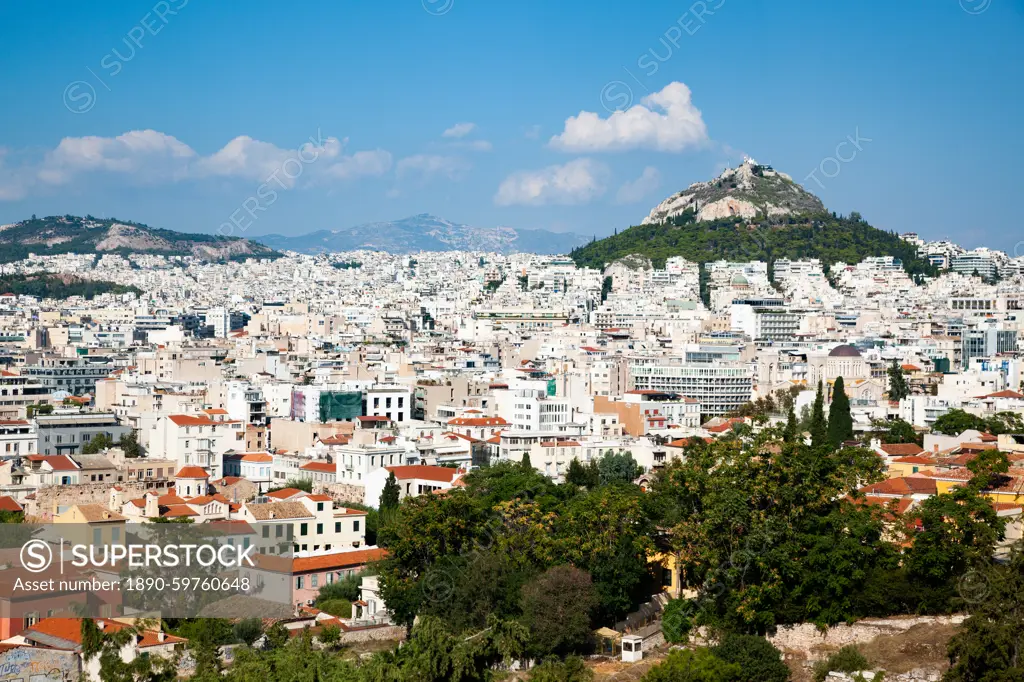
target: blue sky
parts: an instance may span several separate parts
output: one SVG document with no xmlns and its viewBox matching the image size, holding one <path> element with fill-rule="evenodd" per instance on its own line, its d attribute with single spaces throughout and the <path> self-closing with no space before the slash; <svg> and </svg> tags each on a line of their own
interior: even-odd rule
<svg viewBox="0 0 1024 682">
<path fill-rule="evenodd" d="M 1012 205 L 1018 201 L 1024 144 L 1020 128 L 1024 91 L 1024 0 L 718 0 L 671 2 L 411 0 L 292 2 L 131 1 L 0 4 L 0 68 L 4 106 L 0 107 L 0 223 L 51 213 L 109 215 L 178 230 L 213 232 L 234 221 L 240 235 L 294 234 L 428 212 L 473 225 L 547 229 L 602 236 L 640 221 L 659 200 L 748 156 L 787 172 L 839 212 L 859 211 L 876 227 L 1012 250 L 1024 231 Z"/>
</svg>

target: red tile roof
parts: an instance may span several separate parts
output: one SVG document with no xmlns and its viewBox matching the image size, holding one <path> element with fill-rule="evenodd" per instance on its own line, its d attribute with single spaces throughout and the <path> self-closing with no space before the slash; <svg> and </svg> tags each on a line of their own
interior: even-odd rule
<svg viewBox="0 0 1024 682">
<path fill-rule="evenodd" d="M 330 462 L 315 461 L 306 463 L 300 466 L 300 470 L 327 473 L 335 473 L 337 469 L 337 465 Z"/>
<path fill-rule="evenodd" d="M 452 468 L 426 465 L 404 465 L 402 466 L 390 466 L 385 468 L 390 472 L 393 472 L 398 480 L 419 479 L 451 483 L 454 478 L 458 475 L 458 471 Z"/>
<path fill-rule="evenodd" d="M 896 444 L 883 444 L 878 447 L 888 455 L 899 457 L 917 455 L 924 452 L 923 448 L 913 443 L 898 443 Z"/>
<path fill-rule="evenodd" d="M 205 479 L 209 477 L 209 474 L 203 468 L 196 466 L 185 466 L 175 474 L 176 479 Z"/>
<path fill-rule="evenodd" d="M 22 506 L 13 498 L 9 496 L 0 496 L 0 511 L 11 512 L 17 513 L 23 511 Z"/>
</svg>

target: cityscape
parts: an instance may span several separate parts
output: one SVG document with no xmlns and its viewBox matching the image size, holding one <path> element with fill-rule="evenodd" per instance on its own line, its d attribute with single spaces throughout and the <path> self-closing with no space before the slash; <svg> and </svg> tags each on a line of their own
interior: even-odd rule
<svg viewBox="0 0 1024 682">
<path fill-rule="evenodd" d="M 759 3 L 713 1 L 618 10 L 579 25 L 583 35 L 615 41 L 655 27 L 656 42 L 585 101 L 558 90 L 571 71 L 537 78 L 537 96 L 515 125 L 478 102 L 493 91 L 437 76 L 434 98 L 396 112 L 383 84 L 351 83 L 380 117 L 351 114 L 362 140 L 317 133 L 295 147 L 273 125 L 309 121 L 284 104 L 259 123 L 256 110 L 232 111 L 192 75 L 167 76 L 182 103 L 143 104 L 142 71 L 159 72 L 222 21 L 283 30 L 296 20 L 287 9 L 255 2 L 248 17 L 182 0 L 94 10 L 94 29 L 125 37 L 55 96 L 62 114 L 5 111 L 0 131 L 0 678 L 3 682 L 312 681 L 968 682 L 1024 680 L 1024 250 L 1018 215 L 995 213 L 1019 183 L 1003 171 L 1021 142 L 1015 121 L 1024 8 L 1001 0 L 960 0 L 893 9 L 893 23 L 925 26 L 914 68 L 939 80 L 910 83 L 844 46 L 804 75 L 821 88 L 850 63 L 870 71 L 879 91 L 850 75 L 855 122 L 822 100 L 804 125 L 741 133 L 775 102 L 744 100 L 741 120 L 726 81 L 756 78 L 724 55 L 713 87 L 686 60 L 758 30 L 759 21 L 793 39 L 812 29 Z M 920 147 L 921 158 L 897 168 L 890 155 L 918 135 L 899 108 L 879 114 L 892 87 L 922 102 L 943 87 L 977 87 L 987 106 L 998 87 L 955 68 L 940 76 L 934 37 L 968 26 L 953 51 L 1002 50 L 997 67 L 1008 96 L 959 142 L 983 151 Z M 508 27 L 455 66 L 464 78 L 497 65 L 505 45 L 540 74 L 531 46 L 547 28 L 568 32 L 575 8 L 476 8 L 461 0 L 423 0 L 394 10 L 394 36 L 426 30 L 467 37 L 489 18 Z M 346 33 L 380 36 L 386 11 L 356 2 Z M 39 8 L 0 8 L 0 36 L 40 27 Z M 415 55 L 397 51 L 377 67 L 403 81 L 424 79 Z M 51 78 L 51 65 L 16 66 L 10 92 L 37 97 L 25 74 Z M 435 133 L 420 151 L 401 148 L 420 126 L 393 133 L 422 112 Z M 355 48 L 323 43 L 282 59 L 353 58 Z M 800 20 L 839 27 L 838 9 L 805 6 Z M 169 122 L 191 103 L 210 100 L 209 120 Z M 341 94 L 323 92 L 306 102 L 322 118 Z M 756 69 L 792 105 L 783 75 Z M 985 189 L 954 190 L 983 171 L 992 175 Z M 879 37 L 881 48 L 909 60 L 893 34 Z M 58 21 L 79 28 L 86 16 L 71 10 Z M 256 47 L 225 38 L 251 61 Z M 223 126 L 249 130 L 223 143 Z"/>
</svg>

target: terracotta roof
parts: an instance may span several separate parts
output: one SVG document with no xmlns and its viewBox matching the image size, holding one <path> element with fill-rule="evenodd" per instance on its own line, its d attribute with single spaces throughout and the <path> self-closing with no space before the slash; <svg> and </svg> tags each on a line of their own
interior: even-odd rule
<svg viewBox="0 0 1024 682">
<path fill-rule="evenodd" d="M 241 423 L 235 420 L 228 420 L 220 421 L 211 419 L 207 416 L 183 415 L 171 415 L 168 417 L 176 426 L 205 426 L 228 425 L 236 425 Z"/>
<path fill-rule="evenodd" d="M 11 512 L 22 512 L 23 510 L 22 506 L 13 498 L 9 496 L 0 496 L 0 511 Z"/>
<path fill-rule="evenodd" d="M 508 425 L 507 421 L 500 417 L 473 417 L 469 418 L 461 417 L 449 420 L 448 425 L 459 426 L 499 426 Z"/>
<path fill-rule="evenodd" d="M 205 479 L 209 477 L 209 474 L 203 468 L 196 466 L 185 466 L 174 475 L 178 479 Z"/>
<path fill-rule="evenodd" d="M 931 459 L 927 457 L 917 456 L 908 456 L 904 457 L 899 457 L 893 461 L 897 463 L 912 464 L 935 465 L 935 462 Z"/>
<path fill-rule="evenodd" d="M 335 434 L 321 439 L 321 443 L 328 445 L 347 445 L 351 440 L 350 436 L 342 434 Z"/>
<path fill-rule="evenodd" d="M 273 457 L 269 454 L 265 452 L 253 452 L 251 453 L 233 453 L 225 456 L 225 459 L 230 459 L 239 461 L 263 463 L 273 461 Z"/>
<path fill-rule="evenodd" d="M 92 523 L 110 522 L 127 521 L 126 517 L 110 510 L 99 504 L 80 504 L 75 505 L 80 513 L 87 522 Z"/>
<path fill-rule="evenodd" d="M 73 471 L 81 469 L 71 458 L 65 455 L 53 455 L 51 456 L 41 456 L 42 461 L 46 463 L 55 471 Z"/>
<path fill-rule="evenodd" d="M 292 571 L 296 573 L 339 569 L 347 567 L 362 566 L 374 561 L 382 559 L 388 554 L 384 548 L 374 548 L 310 557 L 301 557 L 292 559 Z"/>
<path fill-rule="evenodd" d="M 982 396 L 982 398 L 999 398 L 1020 399 L 1024 399 L 1024 394 L 1019 393 L 1011 390 L 1004 390 L 998 392 Z"/>
<path fill-rule="evenodd" d="M 867 495 L 892 496 L 900 496 L 915 494 L 933 495 L 937 494 L 937 487 L 934 479 L 922 476 L 911 476 L 888 479 L 859 489 Z"/>
<path fill-rule="evenodd" d="M 883 444 L 878 447 L 888 455 L 897 457 L 917 455 L 924 452 L 923 448 L 913 443 L 899 443 L 895 444 Z"/>
<path fill-rule="evenodd" d="M 165 511 L 161 513 L 161 516 L 166 518 L 189 517 L 199 516 L 199 513 L 195 511 L 191 508 L 185 505 L 175 505 L 168 507 Z"/>
<path fill-rule="evenodd" d="M 25 631 L 26 638 L 31 640 L 33 634 L 62 640 L 77 647 L 81 645 L 81 618 L 45 618 Z M 146 630 L 141 633 L 137 640 L 137 646 L 144 648 L 158 645 L 182 643 L 185 639 L 166 634 L 161 642 L 157 631 Z M 116 632 L 131 626 L 108 619 L 93 619 L 98 622 L 102 620 L 104 624 L 104 632 Z"/>
<path fill-rule="evenodd" d="M 315 461 L 306 463 L 300 466 L 300 470 L 321 472 L 326 473 L 335 473 L 337 469 L 337 465 L 331 462 Z"/>
<path fill-rule="evenodd" d="M 283 489 L 267 493 L 266 496 L 277 500 L 285 500 L 293 497 L 306 495 L 305 491 L 295 488 L 283 488 Z"/>
<path fill-rule="evenodd" d="M 383 421 L 385 422 L 390 421 L 387 417 L 381 416 L 358 416 L 357 419 L 362 422 L 378 422 Z"/>
<path fill-rule="evenodd" d="M 450 483 L 460 473 L 455 469 L 444 467 L 425 465 L 405 465 L 403 466 L 390 466 L 385 468 L 390 472 L 393 472 L 398 480 L 419 479 Z"/>
</svg>

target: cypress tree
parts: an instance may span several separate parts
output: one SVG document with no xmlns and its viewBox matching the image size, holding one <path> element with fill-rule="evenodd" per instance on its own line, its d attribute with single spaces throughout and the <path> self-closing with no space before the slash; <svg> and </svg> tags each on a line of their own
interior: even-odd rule
<svg viewBox="0 0 1024 682">
<path fill-rule="evenodd" d="M 829 443 L 828 434 L 828 424 L 824 412 L 824 400 L 823 383 L 819 381 L 815 400 L 813 404 L 812 411 L 810 428 L 812 443 L 812 447 L 820 447 Z"/>
<path fill-rule="evenodd" d="M 784 438 L 785 442 L 797 442 L 799 438 L 799 427 L 793 406 L 791 405 L 788 412 L 787 421 L 784 431 Z"/>
<path fill-rule="evenodd" d="M 400 488 L 395 475 L 393 471 L 390 472 L 383 489 L 379 502 L 379 510 L 382 512 L 395 509 L 399 506 Z"/>
<path fill-rule="evenodd" d="M 888 376 L 889 384 L 888 396 L 890 401 L 899 401 L 910 395 L 910 390 L 905 378 L 902 368 L 896 359 L 893 359 L 892 363 L 887 372 Z"/>
<path fill-rule="evenodd" d="M 532 470 L 532 465 L 530 459 L 529 452 L 525 452 L 521 461 L 521 467 L 525 470 Z"/>
<path fill-rule="evenodd" d="M 853 437 L 853 425 L 848 396 L 846 395 L 843 377 L 839 376 L 836 380 L 833 391 L 833 398 L 829 412 L 828 431 L 829 440 L 834 448 L 839 448 L 843 442 Z"/>
</svg>

